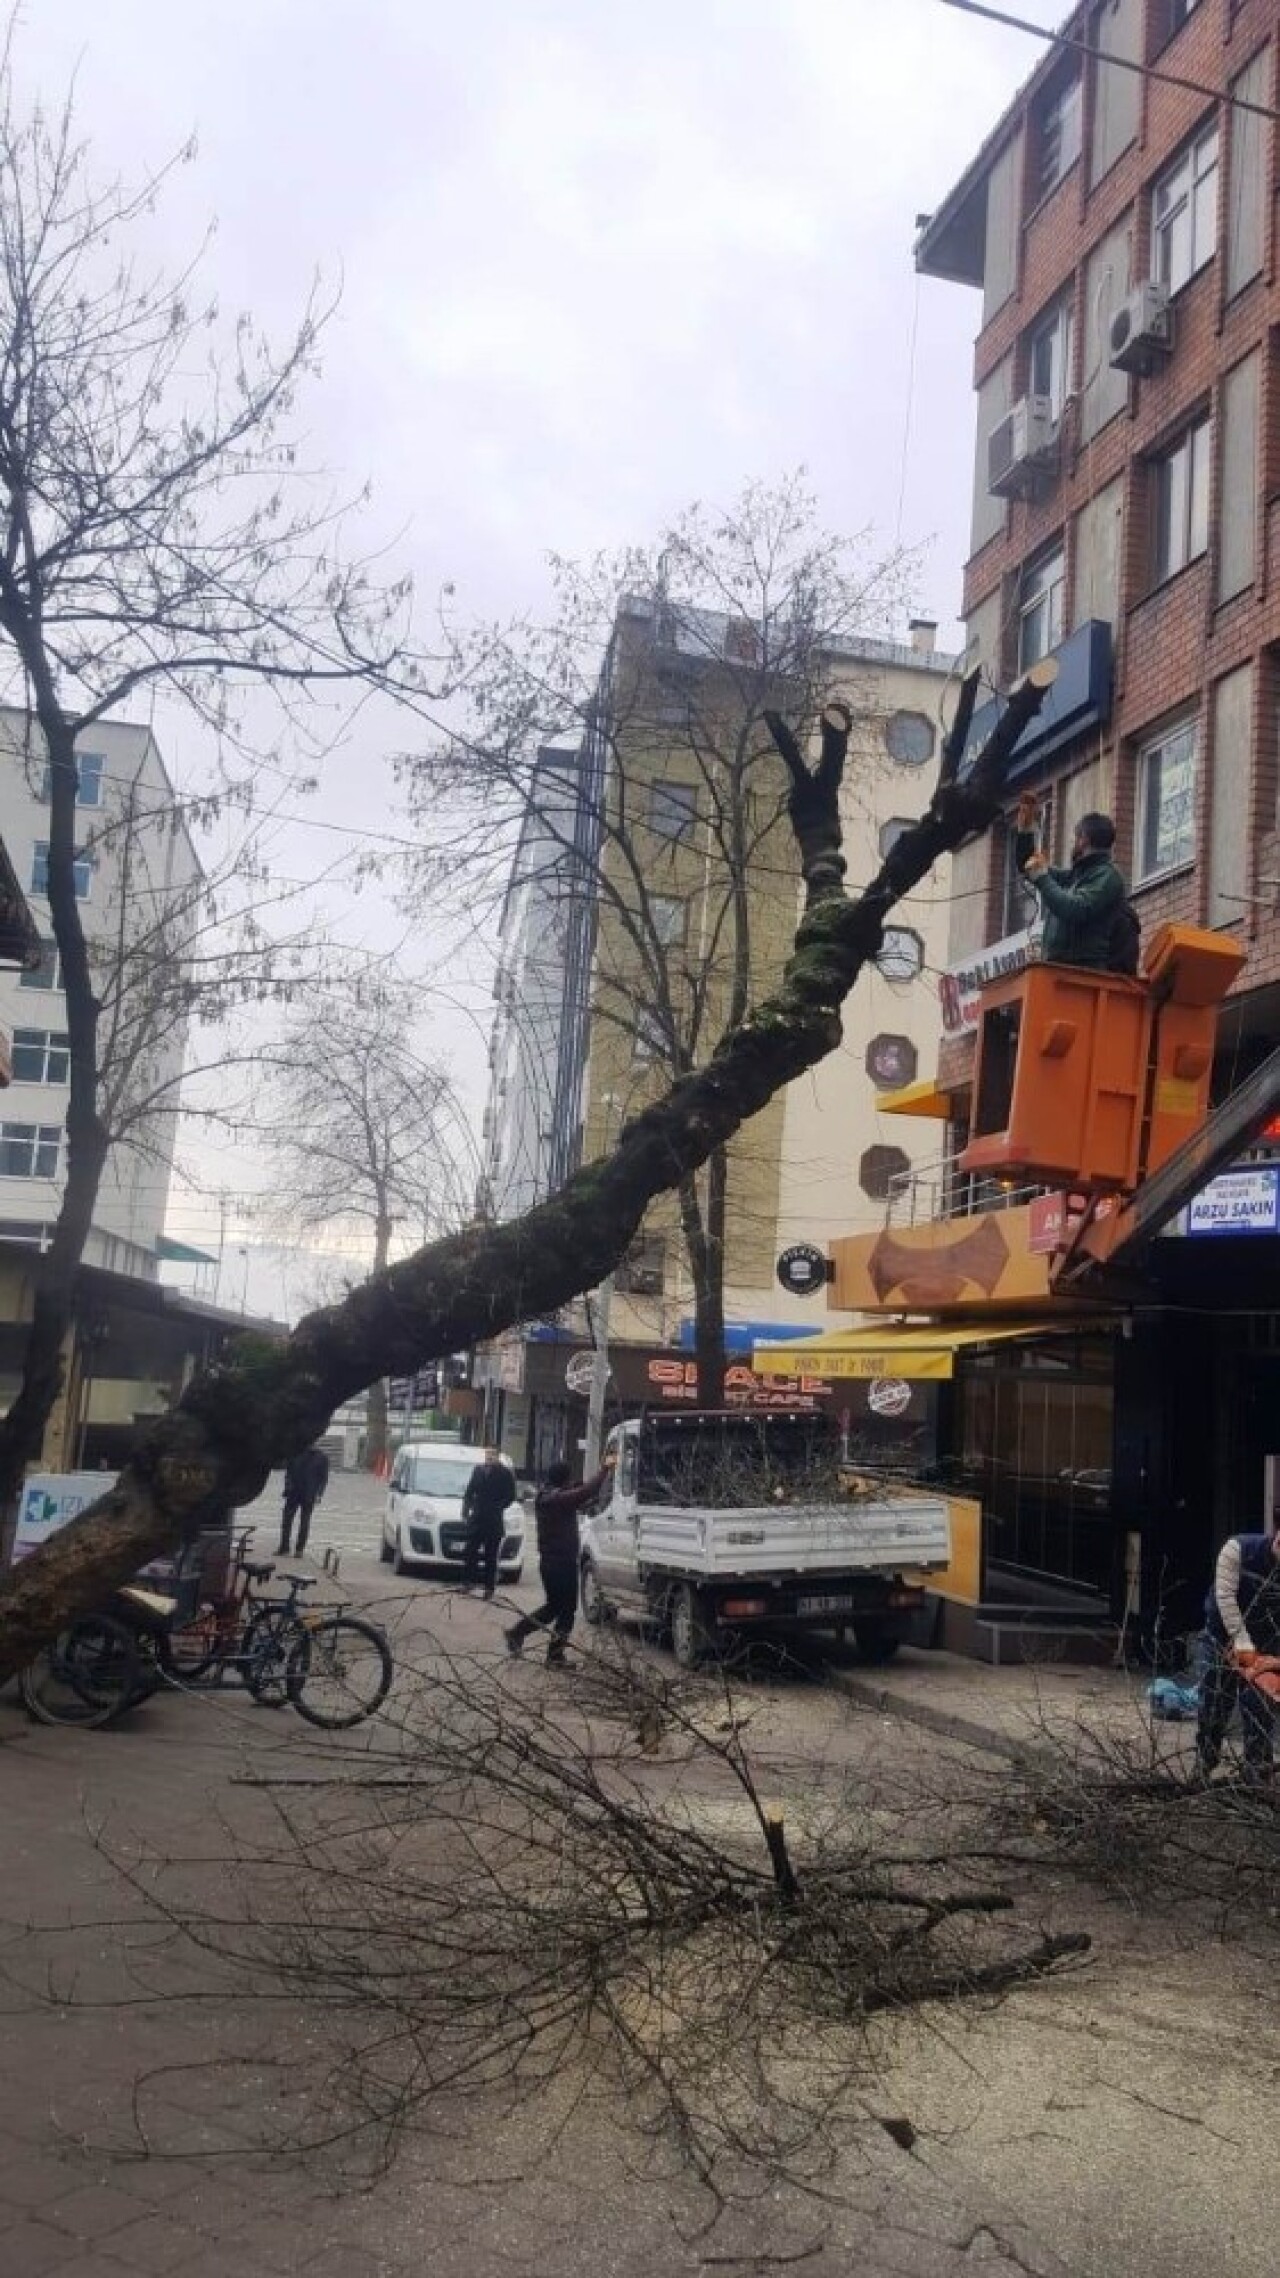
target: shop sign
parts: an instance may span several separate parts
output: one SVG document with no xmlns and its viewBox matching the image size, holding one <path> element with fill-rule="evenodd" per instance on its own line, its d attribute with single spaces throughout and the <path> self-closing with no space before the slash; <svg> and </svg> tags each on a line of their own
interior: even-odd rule
<svg viewBox="0 0 1280 2278">
<path fill-rule="evenodd" d="M 724 1400 L 726 1407 L 815 1410 L 829 1398 L 833 1389 L 827 1378 L 806 1376 L 762 1379 L 749 1367 L 731 1364 L 725 1371 Z M 698 1404 L 698 1375 L 696 1361 L 653 1355 L 646 1365 L 646 1397 L 667 1404 Z"/>
<path fill-rule="evenodd" d="M 566 1365 L 564 1374 L 566 1389 L 572 1394 L 584 1397 L 590 1393 L 594 1374 L 595 1355 L 592 1350 L 573 1352 Z"/>
<path fill-rule="evenodd" d="M 114 1475 L 100 1471 L 63 1474 L 33 1474 L 24 1481 L 11 1557 L 14 1564 L 41 1547 L 50 1537 L 115 1485 Z"/>
<path fill-rule="evenodd" d="M 1187 1206 L 1187 1234 L 1193 1236 L 1273 1234 L 1280 1230 L 1280 1173 L 1274 1165 L 1254 1169 L 1230 1171 L 1212 1180 Z"/>
<path fill-rule="evenodd" d="M 895 1418 L 904 1414 L 911 1404 L 912 1394 L 911 1384 L 900 1378 L 887 1377 L 873 1380 L 868 1388 L 867 1403 L 871 1414 L 886 1418 Z"/>
<path fill-rule="evenodd" d="M 827 1260 L 825 1254 L 814 1245 L 801 1243 L 790 1246 L 778 1257 L 776 1269 L 779 1284 L 794 1295 L 808 1295 L 825 1286 L 828 1278 Z"/>
<path fill-rule="evenodd" d="M 501 1340 L 497 1346 L 498 1384 L 503 1391 L 518 1394 L 523 1392 L 525 1384 L 525 1345 L 522 1337 Z"/>
<path fill-rule="evenodd" d="M 939 978 L 939 996 L 944 1030 L 948 1036 L 973 1033 L 979 1025 L 981 991 L 987 984 L 1024 970 L 1030 961 L 1033 936 L 1029 928 L 1001 939 L 964 961 L 945 969 Z"/>
</svg>

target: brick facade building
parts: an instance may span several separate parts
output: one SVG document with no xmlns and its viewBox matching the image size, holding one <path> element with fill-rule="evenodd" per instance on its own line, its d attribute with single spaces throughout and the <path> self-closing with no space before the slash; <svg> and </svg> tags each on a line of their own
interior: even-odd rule
<svg viewBox="0 0 1280 2278">
<path fill-rule="evenodd" d="M 997 692 L 1046 652 L 1060 661 L 1054 696 L 1018 746 L 1010 791 L 1039 794 L 1049 859 L 1067 861 L 1076 820 L 1091 808 L 1110 812 L 1146 938 L 1167 918 L 1235 934 L 1248 959 L 1219 1023 L 1214 1097 L 1223 1098 L 1280 1040 L 1280 321 L 1276 204 L 1280 0 L 1093 0 L 1077 9 L 917 241 L 920 271 L 981 289 L 973 524 L 963 601 L 969 642 Z M 1233 1527 L 1272 1518 L 1280 1493 L 1280 1232 L 1214 1241 L 1163 1240 L 1120 1335 L 1095 1356 L 1089 1528 L 1061 1483 L 1084 1473 L 1046 1437 L 1032 1497 L 1025 1495 L 1027 1383 L 1046 1358 L 1012 1348 L 988 1370 L 1006 1370 L 1008 1463 L 997 1465 L 975 1395 L 959 1384 L 953 1446 L 968 1446 L 1000 1549 L 1005 1594 L 1050 1587 L 1110 1599 L 1112 1611 L 1191 1624 L 1214 1543 Z M 1035 905 L 1013 868 L 1008 826 L 960 853 L 954 864 L 950 969 L 970 979 L 995 944 L 1016 960 Z M 939 1088 L 963 1101 L 974 1050 L 959 988 L 949 991 Z"/>
</svg>

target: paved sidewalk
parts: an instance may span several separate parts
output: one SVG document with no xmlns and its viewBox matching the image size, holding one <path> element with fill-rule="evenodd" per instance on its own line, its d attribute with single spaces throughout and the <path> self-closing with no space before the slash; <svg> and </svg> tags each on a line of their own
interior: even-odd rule
<svg viewBox="0 0 1280 2278">
<path fill-rule="evenodd" d="M 1155 1760 L 1177 1764 L 1188 1754 L 1194 1739 L 1193 1722 L 1168 1723 L 1152 1719 L 1145 1699 L 1151 1672 L 1077 1667 L 1050 1659 L 1023 1666 L 991 1667 L 947 1652 L 904 1650 L 887 1669 L 836 1667 L 831 1680 L 857 1701 L 944 1737 L 1007 1755 L 1078 1744 L 1080 1740 L 1122 1737 L 1150 1749 Z"/>
</svg>

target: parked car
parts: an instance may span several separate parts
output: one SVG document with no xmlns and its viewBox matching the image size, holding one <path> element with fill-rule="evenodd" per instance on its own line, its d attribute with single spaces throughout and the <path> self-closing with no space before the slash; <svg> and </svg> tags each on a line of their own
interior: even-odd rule
<svg viewBox="0 0 1280 2278">
<path fill-rule="evenodd" d="M 397 1573 L 432 1570 L 461 1573 L 466 1531 L 462 1513 L 463 1495 L 481 1451 L 439 1441 L 404 1444 L 396 1457 L 389 1484 L 380 1545 L 381 1561 L 393 1564 Z M 498 1567 L 499 1580 L 510 1585 L 519 1581 L 523 1570 L 525 1534 L 524 1510 L 518 1500 L 508 1508 Z"/>
</svg>

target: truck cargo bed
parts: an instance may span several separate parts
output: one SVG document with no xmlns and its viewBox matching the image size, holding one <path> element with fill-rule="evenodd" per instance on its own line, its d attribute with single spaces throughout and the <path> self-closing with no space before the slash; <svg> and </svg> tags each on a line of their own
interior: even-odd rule
<svg viewBox="0 0 1280 2278">
<path fill-rule="evenodd" d="M 641 1503 L 635 1515 L 635 1551 L 639 1567 L 647 1571 L 712 1578 L 797 1574 L 853 1573 L 864 1570 L 918 1570 L 946 1566 L 950 1553 L 949 1513 L 942 1498 L 906 1497 L 889 1500 L 729 1509 L 692 1506 L 674 1508 Z"/>
</svg>

